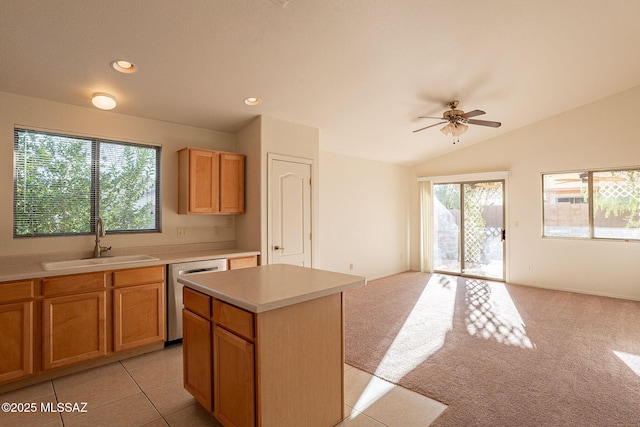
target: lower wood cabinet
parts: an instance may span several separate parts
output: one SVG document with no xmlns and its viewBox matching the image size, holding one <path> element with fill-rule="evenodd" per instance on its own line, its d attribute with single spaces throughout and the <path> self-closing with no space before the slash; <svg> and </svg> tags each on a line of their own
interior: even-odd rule
<svg viewBox="0 0 640 427">
<path fill-rule="evenodd" d="M 74 295 L 46 298 L 42 299 L 42 317 L 43 327 L 42 334 L 43 366 L 44 370 L 54 369 L 97 358 L 106 355 L 106 291 L 95 291 Z"/>
<path fill-rule="evenodd" d="M 254 325 L 254 314 L 225 303 L 185 287 L 183 291 L 183 335 L 184 387 L 210 412 L 226 426 L 254 426 L 256 421 L 255 368 L 255 355 L 253 339 Z"/>
<path fill-rule="evenodd" d="M 119 352 L 158 342 L 163 342 L 165 338 L 166 311 L 165 300 L 164 268 L 160 267 L 145 268 L 117 271 L 113 273 L 113 323 L 114 351 Z"/>
<path fill-rule="evenodd" d="M 254 366 L 254 344 L 216 325 L 213 332 L 214 398 L 214 414 L 224 425 L 241 426 L 255 426 L 255 389 Z"/>
<path fill-rule="evenodd" d="M 165 272 L 166 266 L 158 266 L 57 276 L 23 281 L 0 283 L 0 385 L 11 383 L 50 371 L 64 368 L 146 346 L 162 345 L 166 335 Z"/>
<path fill-rule="evenodd" d="M 32 374 L 33 370 L 33 302 L 31 301 L 19 302 L 0 305 L 0 383 L 18 379 Z"/>
<path fill-rule="evenodd" d="M 191 393 L 201 405 L 210 412 L 213 412 L 212 363 L 212 325 L 210 320 L 202 317 L 184 308 L 183 313 L 183 379 L 185 389 Z"/>
<path fill-rule="evenodd" d="M 0 383 L 16 380 L 31 375 L 34 369 L 33 346 L 34 311 L 34 281 L 18 281 L 0 284 Z"/>
<path fill-rule="evenodd" d="M 183 327 L 184 387 L 226 427 L 254 426 L 269 427 L 299 426 L 320 427 L 335 425 L 343 419 L 344 402 L 343 381 L 344 372 L 343 301 L 341 294 L 335 294 L 276 309 L 253 313 L 184 286 L 183 291 Z"/>
</svg>

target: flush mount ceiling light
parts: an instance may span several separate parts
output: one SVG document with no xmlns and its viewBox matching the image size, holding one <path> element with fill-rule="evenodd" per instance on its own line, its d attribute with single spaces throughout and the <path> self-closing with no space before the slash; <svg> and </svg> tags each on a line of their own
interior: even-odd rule
<svg viewBox="0 0 640 427">
<path fill-rule="evenodd" d="M 259 98 L 253 97 L 247 97 L 249 98 L 245 98 L 244 103 L 249 106 L 256 106 L 261 104 L 261 100 Z"/>
<path fill-rule="evenodd" d="M 122 73 L 135 73 L 137 70 L 137 66 L 132 63 L 128 61 L 124 60 L 115 60 L 111 62 L 111 67 L 115 70 Z"/>
<path fill-rule="evenodd" d="M 92 97 L 92 102 L 94 106 L 100 109 L 105 110 L 110 110 L 116 107 L 116 100 L 112 95 L 105 93 L 94 93 Z"/>
</svg>

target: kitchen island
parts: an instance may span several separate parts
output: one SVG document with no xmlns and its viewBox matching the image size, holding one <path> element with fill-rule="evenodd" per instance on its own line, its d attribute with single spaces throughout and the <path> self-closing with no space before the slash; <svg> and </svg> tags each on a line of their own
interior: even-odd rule
<svg viewBox="0 0 640 427">
<path fill-rule="evenodd" d="M 178 280 L 184 285 L 183 340 L 185 388 L 225 426 L 332 426 L 342 421 L 344 408 L 344 345 L 343 292 L 364 285 L 367 279 L 361 277 L 289 265 L 269 265 L 241 270 L 180 276 Z"/>
</svg>

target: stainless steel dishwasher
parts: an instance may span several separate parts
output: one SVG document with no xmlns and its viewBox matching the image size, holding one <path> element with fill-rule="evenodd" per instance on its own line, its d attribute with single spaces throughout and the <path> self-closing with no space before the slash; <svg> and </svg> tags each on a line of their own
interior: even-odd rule
<svg viewBox="0 0 640 427">
<path fill-rule="evenodd" d="M 182 337 L 182 310 L 183 306 L 182 293 L 183 285 L 177 282 L 179 275 L 217 272 L 227 270 L 227 259 L 212 259 L 182 263 L 168 264 L 167 281 L 167 344 L 180 340 Z"/>
</svg>

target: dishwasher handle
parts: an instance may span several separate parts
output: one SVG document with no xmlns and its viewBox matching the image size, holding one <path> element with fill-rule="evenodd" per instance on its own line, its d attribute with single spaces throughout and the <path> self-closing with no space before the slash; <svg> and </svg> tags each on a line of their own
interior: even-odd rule
<svg viewBox="0 0 640 427">
<path fill-rule="evenodd" d="M 202 268 L 201 268 L 189 270 L 179 270 L 178 272 L 178 276 L 180 276 L 186 274 L 200 274 L 204 273 L 217 271 L 221 269 L 217 266 L 212 267 Z"/>
</svg>

